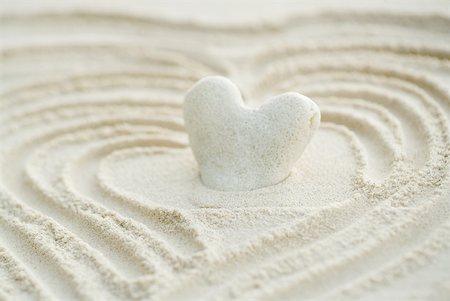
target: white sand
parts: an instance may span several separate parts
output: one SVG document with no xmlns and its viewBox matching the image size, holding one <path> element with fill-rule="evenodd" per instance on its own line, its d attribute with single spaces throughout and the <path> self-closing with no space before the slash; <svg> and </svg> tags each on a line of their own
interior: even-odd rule
<svg viewBox="0 0 450 301">
<path fill-rule="evenodd" d="M 397 1 L 385 7 L 382 1 L 361 2 L 357 5 L 317 1 L 264 5 L 251 2 L 236 11 L 229 5 L 201 2 L 142 5 L 143 1 L 75 1 L 4 1 L 1 13 L 0 159 L 0 300 L 442 300 L 450 294 L 450 190 L 449 179 L 450 125 L 450 15 L 448 1 Z M 220 73 L 238 83 L 247 105 L 257 106 L 266 99 L 286 91 L 297 91 L 317 101 L 322 113 L 322 125 L 295 166 L 293 174 L 282 183 L 249 192 L 225 192 L 210 190 L 201 184 L 183 125 L 182 112 L 183 95 L 200 77 Z"/>
</svg>

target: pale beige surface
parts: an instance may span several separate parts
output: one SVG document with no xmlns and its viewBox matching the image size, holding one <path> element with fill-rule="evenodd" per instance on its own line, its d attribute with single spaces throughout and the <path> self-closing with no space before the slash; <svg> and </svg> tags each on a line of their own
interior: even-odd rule
<svg viewBox="0 0 450 301">
<path fill-rule="evenodd" d="M 218 76 L 207 76 L 198 81 L 186 94 L 183 105 L 183 114 L 185 129 L 187 133 L 191 150 L 197 162 L 199 174 L 203 184 L 211 189 L 226 191 L 248 191 L 278 184 L 285 180 L 290 174 L 292 169 L 313 137 L 320 124 L 320 111 L 317 105 L 309 98 L 296 92 L 286 92 L 273 97 L 267 100 L 257 108 L 247 107 L 237 86 L 226 77 Z"/>
<path fill-rule="evenodd" d="M 90 1 L 4 1 L 1 9 L 0 164 L 0 299 L 11 300 L 233 300 L 442 300 L 450 294 L 450 228 L 449 211 L 450 23 L 448 1 L 395 1 L 388 6 L 379 1 L 348 4 L 326 1 L 305 1 L 263 5 L 251 1 L 242 6 L 200 2 Z M 247 104 L 256 106 L 269 97 L 290 90 L 307 95 L 319 103 L 323 123 L 288 179 L 277 185 L 249 192 L 220 192 L 203 187 L 184 131 L 181 107 L 184 94 L 201 76 L 223 74 L 239 84 Z"/>
</svg>

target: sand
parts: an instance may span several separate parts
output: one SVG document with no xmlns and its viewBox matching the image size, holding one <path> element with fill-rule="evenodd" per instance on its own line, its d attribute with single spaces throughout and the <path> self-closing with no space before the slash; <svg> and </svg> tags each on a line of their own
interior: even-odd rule
<svg viewBox="0 0 450 301">
<path fill-rule="evenodd" d="M 243 6 L 198 2 L 183 3 L 94 1 L 4 1 L 1 13 L 0 158 L 0 300 L 444 300 L 450 293 L 450 169 L 449 165 L 450 141 L 450 14 L 447 1 L 398 1 L 387 4 L 377 1 L 348 4 L 321 1 L 279 2 L 268 5 L 250 2 Z M 219 74 L 228 77 L 240 87 L 246 105 L 256 107 L 272 96 L 293 90 L 311 98 L 319 105 L 322 116 L 321 125 L 287 179 L 276 185 L 247 192 L 224 192 L 206 188 L 201 182 L 184 127 L 182 108 L 184 93 L 201 77 Z"/>
</svg>

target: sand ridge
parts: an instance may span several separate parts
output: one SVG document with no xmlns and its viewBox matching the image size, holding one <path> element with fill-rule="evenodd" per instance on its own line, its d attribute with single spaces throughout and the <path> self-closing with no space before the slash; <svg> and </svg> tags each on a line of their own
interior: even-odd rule
<svg viewBox="0 0 450 301">
<path fill-rule="evenodd" d="M 44 10 L 3 13 L 2 80 L 0 97 L 0 299 L 37 300 L 281 300 L 376 300 L 381 298 L 442 300 L 450 291 L 449 151 L 450 84 L 450 17 L 443 13 L 384 11 L 370 12 L 345 10 L 310 13 L 299 12 L 284 21 L 250 22 L 233 24 L 178 20 L 128 11 L 110 13 L 87 6 L 82 10 Z M 292 175 L 280 184 L 248 192 L 226 192 L 211 190 L 201 184 L 183 125 L 182 109 L 183 95 L 200 77 L 218 74 L 227 76 L 240 86 L 246 104 L 257 107 L 264 99 L 288 91 L 299 91 L 319 104 L 322 116 L 322 125 L 294 168 Z"/>
</svg>

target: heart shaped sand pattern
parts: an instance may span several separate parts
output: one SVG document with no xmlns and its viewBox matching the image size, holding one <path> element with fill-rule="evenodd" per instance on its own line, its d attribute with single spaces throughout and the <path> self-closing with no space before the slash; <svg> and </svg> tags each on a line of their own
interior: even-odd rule
<svg viewBox="0 0 450 301">
<path fill-rule="evenodd" d="M 184 109 L 184 119 L 192 150 L 200 168 L 201 179 L 205 185 L 213 189 L 222 190 L 251 190 L 279 183 L 288 176 L 294 164 L 298 160 L 320 123 L 320 112 L 318 107 L 311 99 L 296 92 L 288 92 L 274 97 L 257 109 L 248 108 L 244 103 L 239 90 L 229 79 L 220 76 L 204 77 L 192 87 L 185 96 Z"/>
</svg>

